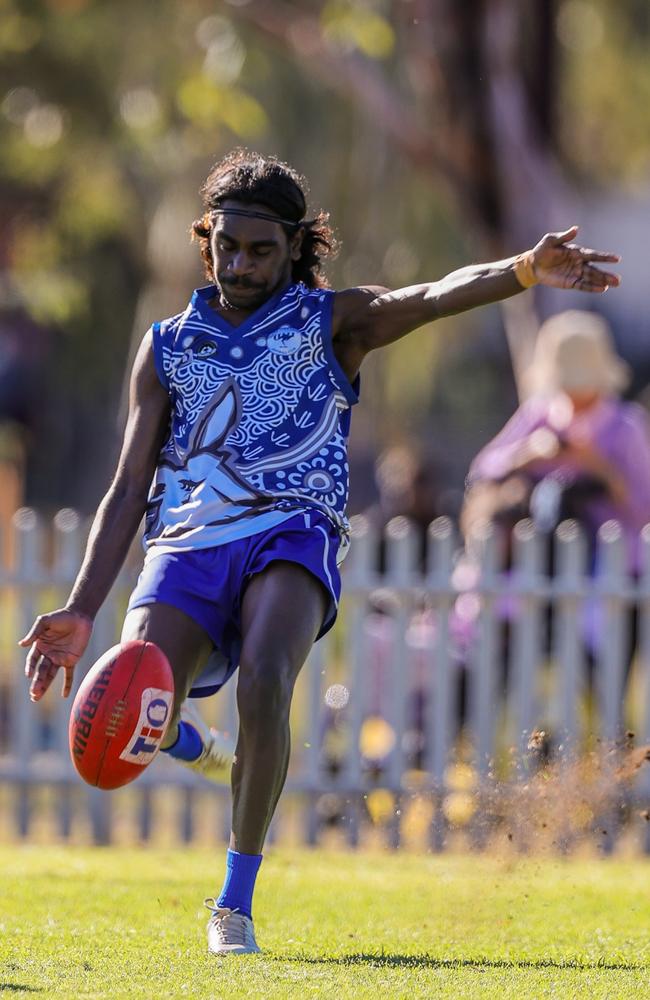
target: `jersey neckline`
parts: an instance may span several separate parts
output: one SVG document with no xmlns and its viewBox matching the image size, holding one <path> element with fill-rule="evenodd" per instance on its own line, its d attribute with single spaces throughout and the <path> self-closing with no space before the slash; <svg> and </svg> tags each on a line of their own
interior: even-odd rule
<svg viewBox="0 0 650 1000">
<path fill-rule="evenodd" d="M 237 325 L 231 324 L 216 310 L 209 305 L 209 301 L 218 294 L 218 287 L 213 284 L 196 289 L 193 293 L 191 301 L 192 305 L 202 317 L 218 327 L 220 331 L 231 336 L 240 336 L 252 329 L 272 312 L 282 300 L 286 296 L 302 287 L 302 283 L 292 283 L 273 295 L 261 305 L 241 323 Z"/>
</svg>

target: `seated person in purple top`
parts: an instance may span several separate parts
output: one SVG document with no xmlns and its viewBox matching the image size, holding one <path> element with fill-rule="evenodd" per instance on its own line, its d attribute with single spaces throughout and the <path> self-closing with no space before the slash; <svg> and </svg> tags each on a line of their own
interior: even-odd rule
<svg viewBox="0 0 650 1000">
<path fill-rule="evenodd" d="M 619 394 L 629 381 L 628 368 L 614 349 L 606 321 L 594 313 L 574 310 L 553 316 L 541 327 L 529 376 L 530 397 L 520 406 L 499 434 L 483 448 L 471 465 L 463 521 L 468 528 L 473 520 L 472 511 L 492 514 L 497 522 L 514 524 L 520 517 L 532 516 L 541 530 L 550 531 L 564 518 L 574 518 L 582 524 L 592 552 L 599 527 L 611 518 L 620 522 L 626 539 L 629 571 L 638 571 L 640 529 L 650 520 L 650 420 L 640 405 L 620 400 Z"/>
<path fill-rule="evenodd" d="M 480 451 L 470 467 L 461 523 L 470 561 L 474 526 L 486 519 L 496 525 L 504 567 L 511 566 L 512 529 L 520 519 L 531 517 L 541 532 L 550 533 L 565 518 L 579 521 L 589 546 L 589 573 L 596 573 L 597 530 L 610 519 L 620 522 L 626 546 L 628 571 L 632 576 L 640 572 L 640 531 L 650 519 L 650 420 L 642 407 L 618 398 L 629 379 L 628 366 L 615 352 L 607 323 L 595 313 L 568 310 L 547 320 L 540 329 L 528 383 L 531 393 L 497 436 Z M 585 603 L 582 632 L 590 679 L 603 640 L 601 602 L 596 598 Z M 637 639 L 637 608 L 631 605 L 627 615 L 623 661 L 624 671 L 629 671 Z M 503 626 L 501 659 L 507 672 L 510 625 L 517 608 L 505 599 L 499 611 Z M 549 609 L 545 643 L 549 643 L 553 617 Z M 470 637 L 474 634 L 475 622 L 465 625 Z M 550 543 L 548 571 L 553 571 Z"/>
</svg>

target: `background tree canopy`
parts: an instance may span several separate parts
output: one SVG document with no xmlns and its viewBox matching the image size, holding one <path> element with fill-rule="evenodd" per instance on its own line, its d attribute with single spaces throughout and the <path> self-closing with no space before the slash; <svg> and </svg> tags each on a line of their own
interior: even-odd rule
<svg viewBox="0 0 650 1000">
<path fill-rule="evenodd" d="M 201 277 L 196 248 L 189 245 L 188 228 L 201 207 L 197 191 L 211 163 L 236 143 L 273 152 L 295 164 L 309 178 L 314 205 L 329 209 L 343 246 L 330 275 L 335 286 L 366 282 L 397 286 L 436 277 L 473 259 L 514 253 L 550 229 L 573 223 L 588 196 L 604 202 L 623 191 L 646 194 L 650 159 L 650 8 L 645 0 L 462 0 L 183 0 L 1 0 L 0 5 L 0 294 L 0 416 L 5 426 L 5 451 L 17 427 L 28 453 L 27 500 L 42 506 L 94 507 L 109 478 L 120 430 L 125 362 L 151 320 L 179 310 Z M 365 473 L 379 448 L 405 434 L 446 455 L 448 484 L 459 487 L 470 456 L 514 406 L 515 390 L 499 309 L 486 309 L 421 332 L 370 361 L 364 380 L 364 402 L 356 417 L 353 452 L 359 467 L 356 505 L 368 500 Z M 535 325 L 528 295 L 504 319 L 516 370 L 525 363 Z M 538 310 L 554 308 L 557 300 L 537 297 Z"/>
</svg>

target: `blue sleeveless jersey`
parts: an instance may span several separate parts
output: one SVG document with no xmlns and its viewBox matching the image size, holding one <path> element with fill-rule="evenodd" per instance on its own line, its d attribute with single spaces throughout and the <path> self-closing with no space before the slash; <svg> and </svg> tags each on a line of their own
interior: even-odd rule
<svg viewBox="0 0 650 1000">
<path fill-rule="evenodd" d="M 359 398 L 335 358 L 330 330 L 334 292 L 294 284 L 267 302 L 238 327 L 233 327 L 207 304 L 218 293 L 214 285 L 195 291 L 185 312 L 153 326 L 153 349 L 157 374 L 170 395 L 172 408 L 169 436 L 163 446 L 148 500 L 144 544 L 149 554 L 211 547 L 252 535 L 283 522 L 300 510 L 318 509 L 329 517 L 340 533 L 343 555 L 348 542 L 348 524 L 345 514 L 348 491 L 347 441 L 351 407 Z"/>
</svg>

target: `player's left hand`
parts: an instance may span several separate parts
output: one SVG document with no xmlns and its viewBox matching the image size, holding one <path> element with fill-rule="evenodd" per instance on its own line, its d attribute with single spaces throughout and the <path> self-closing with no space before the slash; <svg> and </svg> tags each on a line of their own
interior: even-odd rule
<svg viewBox="0 0 650 1000">
<path fill-rule="evenodd" d="M 620 284 L 620 276 L 612 272 L 598 270 L 594 263 L 615 263 L 621 260 L 619 255 L 585 248 L 571 242 L 578 233 L 578 227 L 574 226 L 563 232 L 546 234 L 531 251 L 531 262 L 535 276 L 540 284 L 566 289 L 573 289 L 589 292 L 605 292 L 609 286 L 616 287 Z"/>
</svg>

